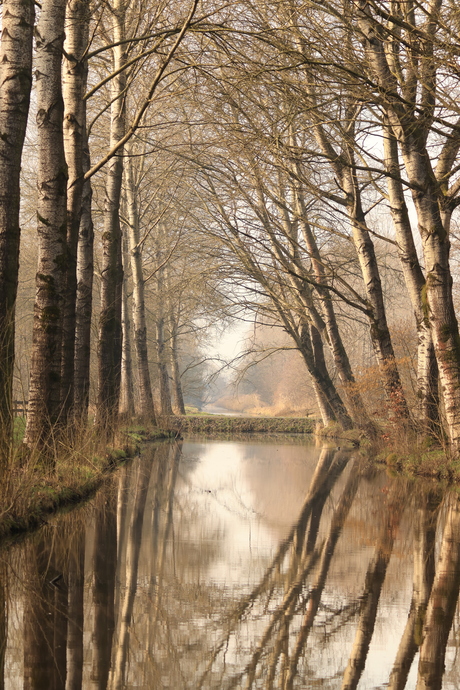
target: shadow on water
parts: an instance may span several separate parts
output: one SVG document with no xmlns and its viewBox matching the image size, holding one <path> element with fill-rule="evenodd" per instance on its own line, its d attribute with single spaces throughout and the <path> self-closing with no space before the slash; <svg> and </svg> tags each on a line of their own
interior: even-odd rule
<svg viewBox="0 0 460 690">
<path fill-rule="evenodd" d="M 226 689 L 367 688 L 379 687 L 429 689 L 458 687 L 456 620 L 460 573 L 460 505 L 458 495 L 420 487 L 376 471 L 350 452 L 283 441 L 262 444 L 250 440 L 246 443 L 198 441 L 150 446 L 140 457 L 123 467 L 90 505 L 54 520 L 27 541 L 2 553 L 0 564 L 0 688 L 36 690 L 120 690 L 124 688 Z"/>
</svg>

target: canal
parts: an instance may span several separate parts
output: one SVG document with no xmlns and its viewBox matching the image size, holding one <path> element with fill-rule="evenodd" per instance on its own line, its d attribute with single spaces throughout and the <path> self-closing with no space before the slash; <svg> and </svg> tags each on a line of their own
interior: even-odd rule
<svg viewBox="0 0 460 690">
<path fill-rule="evenodd" d="M 442 490 L 437 484 L 392 476 L 355 452 L 333 447 L 320 447 L 303 437 L 269 438 L 249 437 L 243 441 L 191 440 L 147 445 L 140 456 L 116 471 L 90 503 L 52 519 L 36 533 L 0 552 L 0 660 L 6 690 L 48 690 L 195 689 L 297 689 L 460 688 L 460 619 L 457 604 L 460 581 L 460 503 L 457 491 Z"/>
</svg>

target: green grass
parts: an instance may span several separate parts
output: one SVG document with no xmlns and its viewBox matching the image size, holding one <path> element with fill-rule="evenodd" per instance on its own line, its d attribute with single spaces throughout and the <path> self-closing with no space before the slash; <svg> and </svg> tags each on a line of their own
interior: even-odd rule
<svg viewBox="0 0 460 690">
<path fill-rule="evenodd" d="M 180 432 L 199 433 L 223 433 L 227 434 L 254 433 L 286 433 L 309 434 L 314 432 L 314 422 L 309 418 L 244 417 L 217 415 L 188 415 L 168 419 L 168 425 Z"/>
</svg>

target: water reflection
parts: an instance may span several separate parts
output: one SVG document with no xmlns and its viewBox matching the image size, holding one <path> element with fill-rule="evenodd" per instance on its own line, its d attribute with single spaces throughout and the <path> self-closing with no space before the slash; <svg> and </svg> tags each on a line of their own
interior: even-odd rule
<svg viewBox="0 0 460 690">
<path fill-rule="evenodd" d="M 424 488 L 382 473 L 347 451 L 286 442 L 258 443 L 191 442 L 153 446 L 123 468 L 90 505 L 53 521 L 26 542 L 3 553 L 0 562 L 0 688 L 117 690 L 135 688 L 293 690 L 297 688 L 458 688 L 458 603 L 460 580 L 460 502 L 456 492 L 444 494 L 432 486 Z"/>
</svg>

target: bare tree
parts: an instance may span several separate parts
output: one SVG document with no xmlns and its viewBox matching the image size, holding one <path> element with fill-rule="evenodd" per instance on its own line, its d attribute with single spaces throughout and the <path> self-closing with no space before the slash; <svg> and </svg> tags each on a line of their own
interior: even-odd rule
<svg viewBox="0 0 460 690">
<path fill-rule="evenodd" d="M 27 122 L 32 81 L 32 42 L 34 23 L 34 2 L 30 0 L 6 0 L 2 6 L 2 31 L 0 47 L 0 244 L 0 452 L 0 464 L 3 468 L 8 460 L 12 428 L 12 394 L 14 363 L 15 309 L 18 281 L 20 232 L 19 220 L 20 202 L 20 178 L 21 160 Z"/>
<path fill-rule="evenodd" d="M 32 358 L 29 391 L 29 401 L 25 441 L 28 446 L 48 444 L 53 429 L 57 427 L 62 410 L 61 387 L 61 352 L 66 253 L 66 198 L 67 176 L 63 142 L 63 104 L 61 84 L 61 65 L 63 45 L 66 1 L 44 0 L 36 31 L 37 115 L 39 143 L 38 183 L 39 196 L 37 213 L 38 221 L 39 253 L 34 314 Z"/>
</svg>

